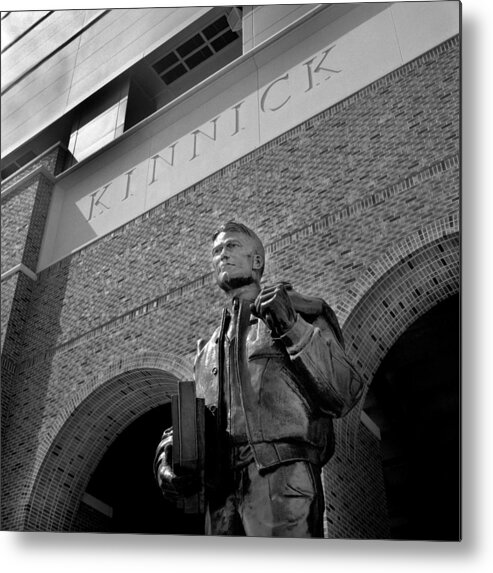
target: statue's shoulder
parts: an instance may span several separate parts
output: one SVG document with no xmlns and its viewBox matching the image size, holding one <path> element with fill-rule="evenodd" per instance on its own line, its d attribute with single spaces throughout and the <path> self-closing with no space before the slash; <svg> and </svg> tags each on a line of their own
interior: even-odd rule
<svg viewBox="0 0 493 573">
<path fill-rule="evenodd" d="M 300 293 L 294 289 L 290 283 L 286 283 L 286 287 L 291 301 L 296 311 L 308 322 L 312 324 L 321 322 L 326 324 L 330 327 L 340 344 L 344 347 L 344 342 L 342 332 L 336 315 L 334 311 L 324 299 Z"/>
<path fill-rule="evenodd" d="M 299 313 L 305 316 L 311 322 L 323 314 L 325 301 L 321 298 L 303 294 L 297 291 L 290 285 L 290 288 L 287 288 L 287 291 L 294 308 Z"/>
<path fill-rule="evenodd" d="M 216 342 L 216 341 L 219 337 L 220 329 L 220 327 L 217 327 L 209 339 L 203 338 L 198 339 L 197 342 L 197 354 L 200 354 L 208 344 L 212 344 Z"/>
</svg>

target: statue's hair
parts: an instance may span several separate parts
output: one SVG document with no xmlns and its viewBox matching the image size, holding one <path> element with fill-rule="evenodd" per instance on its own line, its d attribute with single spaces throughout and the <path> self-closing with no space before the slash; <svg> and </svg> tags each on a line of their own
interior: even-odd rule
<svg viewBox="0 0 493 573">
<path fill-rule="evenodd" d="M 248 236 L 254 241 L 255 247 L 255 253 L 261 256 L 263 263 L 261 269 L 259 269 L 259 275 L 262 276 L 264 270 L 265 260 L 265 252 L 264 247 L 260 239 L 254 231 L 245 225 L 241 223 L 234 221 L 228 221 L 219 227 L 217 231 L 213 234 L 213 242 L 221 232 L 234 232 L 243 234 Z"/>
</svg>

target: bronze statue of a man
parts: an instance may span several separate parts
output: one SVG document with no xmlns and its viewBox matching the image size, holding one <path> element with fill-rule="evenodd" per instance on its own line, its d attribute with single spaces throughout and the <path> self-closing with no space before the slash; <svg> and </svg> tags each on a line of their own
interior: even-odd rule
<svg viewBox="0 0 493 573">
<path fill-rule="evenodd" d="M 321 469 L 334 452 L 333 418 L 343 416 L 357 403 L 362 391 L 361 380 L 345 355 L 341 331 L 334 313 L 322 299 L 302 296 L 285 283 L 261 287 L 260 282 L 264 267 L 264 249 L 257 235 L 247 227 L 235 222 L 227 222 L 213 236 L 212 261 L 217 283 L 231 301 L 230 308 L 224 309 L 221 325 L 207 342 L 199 340 L 194 372 L 197 396 L 204 398 L 212 429 L 206 432 L 206 534 L 287 537 L 322 537 L 324 502 L 321 481 Z M 155 465 L 156 476 L 163 493 L 171 498 L 195 487 L 193 476 L 175 476 L 171 464 L 173 433 L 166 431 L 158 448 Z"/>
</svg>

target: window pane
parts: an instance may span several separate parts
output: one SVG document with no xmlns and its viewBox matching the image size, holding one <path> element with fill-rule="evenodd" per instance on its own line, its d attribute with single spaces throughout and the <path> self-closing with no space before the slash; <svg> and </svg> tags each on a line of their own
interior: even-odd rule
<svg viewBox="0 0 493 573">
<path fill-rule="evenodd" d="M 177 65 L 177 66 L 161 76 L 165 83 L 169 84 L 176 80 L 180 77 L 185 74 L 187 70 L 183 64 L 182 64 Z"/>
<path fill-rule="evenodd" d="M 186 64 L 192 69 L 210 57 L 213 53 L 211 49 L 207 46 L 206 46 L 185 60 Z"/>
<path fill-rule="evenodd" d="M 180 56 L 184 57 L 192 52 L 206 42 L 204 40 L 200 34 L 196 34 L 196 35 L 176 49 Z"/>
<path fill-rule="evenodd" d="M 164 57 L 153 65 L 154 70 L 159 74 L 160 74 L 179 61 L 177 56 L 173 51 Z"/>
<path fill-rule="evenodd" d="M 238 34 L 230 30 L 229 29 L 226 33 L 212 41 L 211 44 L 216 52 L 220 51 L 223 48 L 227 45 L 231 43 L 238 38 Z"/>
<path fill-rule="evenodd" d="M 204 36 L 209 40 L 228 27 L 228 23 L 226 18 L 227 17 L 223 16 L 204 29 L 203 32 Z"/>
</svg>

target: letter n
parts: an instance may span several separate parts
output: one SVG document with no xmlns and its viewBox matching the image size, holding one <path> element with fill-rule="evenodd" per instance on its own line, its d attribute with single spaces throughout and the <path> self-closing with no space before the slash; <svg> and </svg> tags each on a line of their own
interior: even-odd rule
<svg viewBox="0 0 493 573">
<path fill-rule="evenodd" d="M 190 161 L 194 159 L 198 156 L 197 149 L 197 138 L 199 134 L 201 134 L 211 140 L 216 142 L 217 128 L 217 121 L 220 116 L 219 116 L 209 122 L 213 124 L 213 134 L 211 135 L 208 134 L 199 129 L 192 132 L 194 138 L 193 147 L 193 154 Z"/>
</svg>

